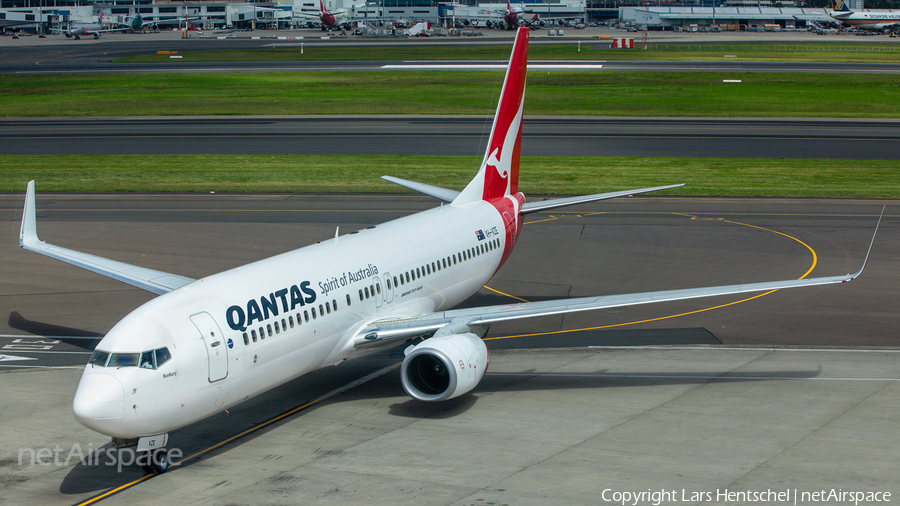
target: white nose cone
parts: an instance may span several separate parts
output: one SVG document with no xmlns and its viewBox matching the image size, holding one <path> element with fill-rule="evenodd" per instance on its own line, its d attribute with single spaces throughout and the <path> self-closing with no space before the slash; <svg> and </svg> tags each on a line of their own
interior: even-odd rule
<svg viewBox="0 0 900 506">
<path fill-rule="evenodd" d="M 73 402 L 73 412 L 77 421 L 86 427 L 101 433 L 112 436 L 122 421 L 124 410 L 124 388 L 117 378 L 105 373 L 94 373 L 85 375 L 80 380 Z"/>
</svg>

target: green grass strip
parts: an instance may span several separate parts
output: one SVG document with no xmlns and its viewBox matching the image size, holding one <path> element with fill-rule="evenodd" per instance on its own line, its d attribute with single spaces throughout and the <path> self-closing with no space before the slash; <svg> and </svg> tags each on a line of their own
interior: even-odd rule
<svg viewBox="0 0 900 506">
<path fill-rule="evenodd" d="M 379 179 L 381 175 L 391 175 L 460 191 L 476 173 L 480 158 L 471 156 L 355 156 L 255 155 L 237 156 L 195 155 L 121 156 L 45 155 L 41 156 L 0 156 L 0 192 L 23 192 L 28 181 L 34 178 L 39 192 L 353 192 L 408 192 L 402 188 Z M 898 161 L 857 160 L 674 158 L 597 157 L 522 157 L 520 188 L 527 195 L 554 194 L 585 194 L 686 182 L 686 187 L 661 193 L 669 195 L 774 197 L 900 198 L 900 180 L 896 176 L 900 165 Z"/>
<path fill-rule="evenodd" d="M 682 60 L 721 61 L 728 60 L 816 62 L 900 63 L 900 46 L 895 44 L 853 43 L 820 43 L 700 44 L 653 44 L 649 50 L 607 50 L 610 40 L 581 41 L 580 49 L 577 41 L 563 44 L 544 45 L 532 44 L 529 48 L 529 60 L 656 60 L 675 61 Z M 170 62 L 176 65 L 185 62 L 282 61 L 349 61 L 424 60 L 508 60 L 512 39 L 492 45 L 413 45 L 345 46 L 311 47 L 306 43 L 302 53 L 300 47 L 275 47 L 267 49 L 218 50 L 177 53 L 183 58 L 175 61 L 168 55 L 149 54 L 114 59 L 114 63 Z"/>
<path fill-rule="evenodd" d="M 164 74 L 120 75 L 37 76 L 5 77 L 0 80 L 0 116 L 108 116 L 353 114 L 493 114 L 502 79 L 502 72 L 383 72 L 365 73 L 335 72 L 329 73 Z M 548 72 L 529 72 L 525 113 L 535 115 L 564 115 L 756 117 L 900 117 L 900 79 L 893 75 L 740 73 Z M 741 79 L 741 84 L 723 84 L 724 79 Z"/>
</svg>

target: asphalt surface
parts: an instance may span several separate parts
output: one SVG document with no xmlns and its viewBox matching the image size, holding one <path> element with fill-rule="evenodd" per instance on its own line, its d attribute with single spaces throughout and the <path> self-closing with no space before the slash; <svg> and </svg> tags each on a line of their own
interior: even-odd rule
<svg viewBox="0 0 900 506">
<path fill-rule="evenodd" d="M 0 118 L 0 152 L 10 155 L 67 154 L 92 155 L 222 154 L 475 155 L 481 152 L 490 127 L 490 118 L 478 116 L 280 116 L 274 117 L 44 118 Z M 895 159 L 900 158 L 900 120 L 827 119 L 634 118 L 578 117 L 528 117 L 524 118 L 522 152 L 525 156 L 639 156 L 849 159 Z"/>
<path fill-rule="evenodd" d="M 897 440 L 897 358 L 900 297 L 900 217 L 891 201 L 864 274 L 849 284 L 778 291 L 758 297 L 720 297 L 494 324 L 488 335 L 492 369 L 473 393 L 447 403 L 423 404 L 404 398 L 395 366 L 403 357 L 400 349 L 312 373 L 170 435 L 170 445 L 187 459 L 164 476 L 148 479 L 135 465 L 110 466 L 128 456 L 108 457 L 108 439 L 77 425 L 69 411 L 75 384 L 94 344 L 119 319 L 154 295 L 16 247 L 22 195 L 1 195 L 0 214 L 9 231 L 0 245 L 0 310 L 7 320 L 0 327 L 0 374 L 4 409 L 0 414 L 0 459 L 5 469 L 0 491 L 8 504 L 147 504 L 165 501 L 199 504 L 423 504 L 592 504 L 616 502 L 596 499 L 606 489 L 632 490 L 634 476 L 643 476 L 639 489 L 684 487 L 689 490 L 796 488 L 795 493 L 830 487 L 897 492 L 892 472 Z M 531 214 L 515 251 L 500 273 L 464 304 L 472 306 L 537 300 L 799 278 L 848 273 L 860 268 L 882 202 L 847 200 L 632 198 L 583 205 L 559 212 Z M 401 195 L 207 195 L 37 194 L 38 228 L 43 241 L 195 278 L 269 256 L 342 233 L 435 206 L 433 198 Z M 64 452 L 57 463 L 29 465 L 27 450 L 58 447 Z M 94 461 L 65 461 L 75 446 Z"/>
<path fill-rule="evenodd" d="M 194 32 L 190 39 L 180 39 L 175 31 L 152 34 L 107 34 L 99 39 L 68 40 L 58 35 L 40 39 L 29 37 L 18 40 L 0 37 L 0 75 L 33 74 L 78 74 L 242 72 L 404 71 L 391 66 L 410 62 L 389 60 L 379 61 L 297 61 L 275 62 L 226 62 L 208 63 L 177 60 L 161 63 L 131 64 L 112 64 L 114 59 L 155 53 L 160 50 L 182 52 L 224 49 L 265 49 L 303 46 L 311 52 L 320 47 L 427 46 L 444 47 L 454 45 L 511 45 L 512 33 L 500 30 L 482 30 L 483 36 L 458 38 L 440 37 L 422 39 L 333 37 L 324 41 L 319 30 L 299 30 L 278 32 L 237 32 L 235 38 L 220 40 L 216 38 L 227 33 L 211 33 L 207 39 Z M 695 62 L 648 61 L 617 61 L 592 62 L 603 66 L 593 71 L 706 72 L 733 73 L 772 72 L 900 74 L 900 64 L 866 64 L 852 63 L 711 61 Z M 844 44 L 848 49 L 879 50 L 897 45 L 896 40 L 883 37 L 838 37 L 826 39 L 802 32 L 768 33 L 678 34 L 670 32 L 650 32 L 650 43 L 656 45 L 678 45 L 751 47 L 755 44 L 777 42 L 802 44 L 824 42 Z M 546 29 L 533 32 L 530 45 L 582 45 L 586 48 L 607 49 L 611 43 L 610 37 L 641 37 L 612 29 L 598 28 L 583 30 L 567 30 L 565 37 L 548 37 Z M 294 38 L 279 40 L 277 36 Z"/>
<path fill-rule="evenodd" d="M 140 54 L 152 53 L 156 51 L 142 48 L 131 51 L 121 50 L 103 52 L 102 56 L 79 54 L 70 58 L 68 63 L 58 62 L 67 59 L 56 56 L 46 59 L 32 55 L 15 55 L 14 58 L 30 60 L 41 59 L 40 63 L 0 64 L 0 75 L 57 75 L 102 74 L 180 73 L 250 73 L 283 72 L 386 72 L 430 70 L 408 65 L 410 61 L 398 60 L 368 61 L 315 61 L 235 62 L 203 62 L 179 61 L 172 63 L 108 63 L 113 59 L 133 53 Z M 734 61 L 712 62 L 680 61 L 615 61 L 591 60 L 572 62 L 597 64 L 591 71 L 697 72 L 735 73 L 806 73 L 871 74 L 900 74 L 900 64 L 791 62 L 742 62 Z M 447 64 L 445 71 L 453 71 L 455 65 L 482 63 L 504 63 L 499 61 L 471 61 L 451 63 L 441 62 L 428 62 Z M 199 46 L 180 51 L 200 51 Z M 561 61 L 559 70 L 568 70 Z M 553 65 L 557 62 L 546 62 L 545 65 Z M 395 66 L 405 64 L 402 69 Z"/>
<path fill-rule="evenodd" d="M 635 198 L 583 205 L 567 211 L 531 216 L 515 253 L 489 286 L 506 294 L 527 300 L 638 292 L 796 278 L 815 265 L 813 276 L 838 275 L 859 269 L 881 205 L 874 201 Z M 334 236 L 335 226 L 345 233 L 436 205 L 428 197 L 361 195 L 95 195 L 39 194 L 37 198 L 39 231 L 44 241 L 160 270 L 197 278 Z M 575 330 L 524 339 L 520 347 L 584 346 L 590 344 L 725 344 L 863 346 L 897 346 L 900 270 L 896 269 L 900 242 L 900 220 L 890 204 L 866 272 L 848 285 L 781 292 L 726 308 L 638 325 L 632 323 L 728 303 L 741 298 L 718 298 L 496 324 L 491 331 L 493 337 Z M 0 331 L 3 342 L 0 353 L 22 354 L 31 349 L 41 353 L 23 355 L 51 365 L 84 363 L 93 342 L 132 309 L 153 295 L 17 248 L 20 194 L 0 197 L 10 239 L 0 244 L 5 260 L 0 268 L 0 311 L 9 318 Z M 466 303 L 473 305 L 506 303 L 515 299 L 484 289 Z M 517 347 L 515 339 L 497 339 L 499 347 Z"/>
</svg>

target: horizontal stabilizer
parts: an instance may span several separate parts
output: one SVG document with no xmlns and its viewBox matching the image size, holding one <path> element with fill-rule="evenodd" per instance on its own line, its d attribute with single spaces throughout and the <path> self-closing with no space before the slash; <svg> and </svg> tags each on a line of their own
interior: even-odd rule
<svg viewBox="0 0 900 506">
<path fill-rule="evenodd" d="M 163 294 L 181 287 L 195 281 L 190 278 L 137 266 L 48 244 L 39 240 L 36 230 L 36 219 L 34 181 L 28 183 L 20 235 L 20 247 L 76 266 L 157 294 Z"/>
<path fill-rule="evenodd" d="M 521 214 L 525 214 L 584 203 L 649 192 L 665 190 L 684 186 L 684 183 L 680 184 L 621 191 L 557 199 L 541 201 L 529 202 L 524 204 L 521 209 Z"/>
<path fill-rule="evenodd" d="M 382 179 L 421 193 L 437 198 L 446 202 L 451 202 L 458 196 L 460 192 L 426 184 L 402 179 L 390 176 L 382 176 Z"/>
</svg>

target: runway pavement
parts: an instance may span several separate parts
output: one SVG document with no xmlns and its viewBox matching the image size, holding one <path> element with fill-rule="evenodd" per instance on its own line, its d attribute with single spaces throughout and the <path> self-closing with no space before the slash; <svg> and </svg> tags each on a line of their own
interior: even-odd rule
<svg viewBox="0 0 900 506">
<path fill-rule="evenodd" d="M 430 62 L 443 64 L 441 69 L 425 68 L 405 60 L 363 61 L 330 61 L 202 62 L 180 61 L 169 63 L 108 63 L 116 54 L 124 51 L 114 51 L 112 55 L 104 51 L 102 58 L 97 56 L 72 58 L 72 63 L 59 63 L 57 57 L 34 64 L 0 64 L 0 75 L 72 75 L 97 74 L 189 73 L 259 73 L 282 72 L 378 72 L 479 70 L 466 67 L 473 64 L 504 64 L 500 61 Z M 532 71 L 539 64 L 547 67 L 541 70 L 618 71 L 673 72 L 760 73 L 826 73 L 849 74 L 900 74 L 900 64 L 820 62 L 745 62 L 733 61 L 711 62 L 677 61 L 637 61 L 575 60 L 570 62 L 554 61 L 530 65 Z M 576 69 L 570 66 L 576 63 L 590 66 Z M 199 51 L 201 48 L 189 48 L 181 51 Z M 493 68 L 484 68 L 489 71 L 498 71 Z"/>
<path fill-rule="evenodd" d="M 490 118 L 479 116 L 409 116 L 343 116 L 56 118 L 0 118 L 0 152 L 10 155 L 62 154 L 111 155 L 176 154 L 299 154 L 478 155 L 489 129 Z M 896 160 L 900 155 L 900 121 L 892 119 L 817 119 L 540 117 L 530 116 L 524 120 L 522 152 L 525 156 L 634 156 L 883 159 Z"/>
<path fill-rule="evenodd" d="M 162 477 L 145 477 L 136 466 L 108 466 L 107 439 L 80 426 L 71 417 L 71 398 L 91 341 L 152 295 L 16 247 L 21 195 L 2 195 L 0 205 L 9 232 L 0 245 L 0 303 L 8 321 L 0 330 L 0 353 L 35 360 L 0 361 L 0 495 L 4 504 L 261 504 L 614 504 L 613 492 L 673 491 L 664 504 L 700 503 L 691 493 L 776 492 L 799 495 L 833 489 L 896 494 L 900 363 L 898 354 L 900 217 L 891 201 L 866 272 L 850 284 L 782 291 L 756 298 L 724 297 L 515 322 L 492 327 L 487 345 L 494 351 L 487 377 L 473 393 L 448 403 L 423 405 L 403 396 L 396 368 L 400 350 L 312 373 L 217 416 L 172 433 L 169 448 L 184 452 L 185 462 Z M 584 205 L 562 212 L 531 215 L 510 261 L 487 286 L 497 291 L 528 300 L 792 278 L 845 273 L 859 268 L 882 202 L 848 200 L 795 200 L 632 198 Z M 343 233 L 436 205 L 432 199 L 417 196 L 343 195 L 106 195 L 37 194 L 39 236 L 49 242 L 195 278 L 332 236 L 337 225 Z M 467 304 L 512 302 L 508 296 L 483 288 Z M 62 456 L 31 463 L 29 449 Z M 96 459 L 78 465 L 77 450 Z M 792 496 L 769 504 L 794 504 Z"/>
<path fill-rule="evenodd" d="M 257 62 L 227 62 L 207 63 L 182 60 L 160 63 L 136 64 L 111 64 L 111 60 L 135 55 L 154 54 L 159 50 L 183 52 L 225 49 L 272 49 L 303 46 L 312 52 L 321 47 L 419 46 L 508 45 L 512 44 L 512 33 L 500 30 L 483 30 L 481 37 L 381 38 L 334 37 L 323 39 L 323 33 L 316 30 L 236 32 L 234 38 L 219 40 L 227 33 L 211 33 L 207 39 L 194 32 L 189 39 L 181 39 L 176 31 L 151 34 L 106 34 L 99 39 L 68 40 L 58 34 L 42 39 L 27 37 L 17 40 L 6 37 L 0 38 L 0 75 L 57 74 L 245 72 L 404 71 L 395 67 L 405 61 L 315 61 Z M 900 74 L 900 64 L 867 64 L 832 62 L 771 62 L 711 61 L 689 62 L 654 61 L 616 61 L 591 62 L 601 65 L 596 71 L 703 72 L 778 72 Z M 699 34 L 664 32 L 650 32 L 651 45 L 692 44 L 698 47 L 708 45 L 746 47 L 762 43 L 804 44 L 825 42 L 842 44 L 849 49 L 880 50 L 897 46 L 896 40 L 885 37 L 816 37 L 808 32 Z M 566 35 L 549 37 L 546 29 L 533 32 L 530 41 L 531 45 L 571 45 L 574 52 L 579 42 L 586 49 L 608 49 L 611 43 L 610 37 L 635 37 L 631 34 L 610 28 L 591 28 L 584 30 L 566 30 Z"/>
</svg>

